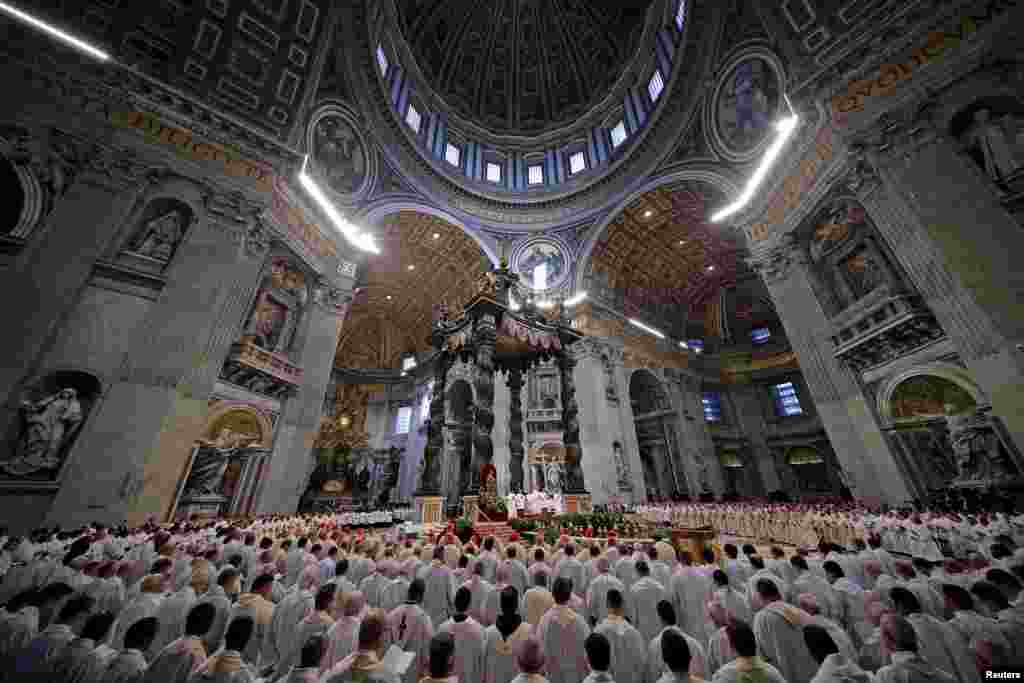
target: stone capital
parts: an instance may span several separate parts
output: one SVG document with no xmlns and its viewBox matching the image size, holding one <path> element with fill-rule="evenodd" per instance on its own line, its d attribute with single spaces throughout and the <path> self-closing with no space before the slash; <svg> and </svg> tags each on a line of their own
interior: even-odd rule
<svg viewBox="0 0 1024 683">
<path fill-rule="evenodd" d="M 340 316 L 345 314 L 349 305 L 353 299 L 351 292 L 347 292 L 336 286 L 324 278 L 319 278 L 313 289 L 313 302 L 325 310 Z"/>
<path fill-rule="evenodd" d="M 769 284 L 787 279 L 795 269 L 805 267 L 809 262 L 809 254 L 797 238 L 792 233 L 787 233 L 774 245 L 766 249 L 756 256 L 748 260 L 748 264 Z"/>
</svg>

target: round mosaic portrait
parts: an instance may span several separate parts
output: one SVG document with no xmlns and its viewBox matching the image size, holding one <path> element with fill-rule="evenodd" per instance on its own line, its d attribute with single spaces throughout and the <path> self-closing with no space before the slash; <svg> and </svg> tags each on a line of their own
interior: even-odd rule
<svg viewBox="0 0 1024 683">
<path fill-rule="evenodd" d="M 310 152 L 310 164 L 315 173 L 332 192 L 343 197 L 354 197 L 365 193 L 373 178 L 375 159 L 364 143 L 362 135 L 349 113 L 336 107 L 326 107 L 313 118 L 308 134 L 308 148 Z"/>
<path fill-rule="evenodd" d="M 757 153 L 771 136 L 783 102 L 783 86 L 780 69 L 774 61 L 762 56 L 751 56 L 737 60 L 717 86 L 712 108 L 714 136 L 724 155 L 735 160 L 747 160 Z"/>
<path fill-rule="evenodd" d="M 520 276 L 522 284 L 538 291 L 544 291 L 561 285 L 569 275 L 569 261 L 564 250 L 560 244 L 548 239 L 538 239 L 529 242 L 517 250 L 514 261 L 514 271 Z"/>
</svg>

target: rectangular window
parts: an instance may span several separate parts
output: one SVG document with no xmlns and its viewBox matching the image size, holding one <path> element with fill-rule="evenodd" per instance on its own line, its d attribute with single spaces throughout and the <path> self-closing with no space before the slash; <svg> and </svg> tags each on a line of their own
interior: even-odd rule
<svg viewBox="0 0 1024 683">
<path fill-rule="evenodd" d="M 765 343 L 769 340 L 771 335 L 770 330 L 766 327 L 759 327 L 761 328 L 756 328 L 751 331 L 751 339 L 753 344 L 761 344 Z"/>
<path fill-rule="evenodd" d="M 533 285 L 535 290 L 541 291 L 547 289 L 547 279 L 548 275 L 546 263 L 541 263 L 534 268 L 533 277 Z"/>
<path fill-rule="evenodd" d="M 453 166 L 457 167 L 461 167 L 461 149 L 451 143 L 446 143 L 445 158 L 447 162 Z"/>
<path fill-rule="evenodd" d="M 803 411 L 795 388 L 791 381 L 790 382 L 774 385 L 772 389 L 776 406 L 777 415 L 784 417 L 789 416 L 803 415 Z"/>
<path fill-rule="evenodd" d="M 704 416 L 706 422 L 721 422 L 722 418 L 721 397 L 719 393 L 715 392 L 704 392 L 702 398 Z"/>
<path fill-rule="evenodd" d="M 376 56 L 378 65 L 380 69 L 382 76 L 386 76 L 389 64 L 388 60 L 382 46 L 378 45 L 376 52 Z"/>
<path fill-rule="evenodd" d="M 492 162 L 487 162 L 486 167 L 486 179 L 491 182 L 500 183 L 502 178 L 501 166 L 499 164 Z"/>
<path fill-rule="evenodd" d="M 570 155 L 569 162 L 569 166 L 570 174 L 576 174 L 586 169 L 586 158 L 583 151 L 579 151 Z"/>
<path fill-rule="evenodd" d="M 421 116 L 417 109 L 412 105 L 410 103 L 405 119 L 406 122 L 414 132 L 419 133 L 421 124 Z"/>
<path fill-rule="evenodd" d="M 704 341 L 700 339 L 689 339 L 688 344 L 689 348 L 696 353 L 701 353 L 704 349 Z"/>
<path fill-rule="evenodd" d="M 686 0 L 679 0 L 675 21 L 677 28 L 680 32 L 684 30 L 686 17 Z"/>
<path fill-rule="evenodd" d="M 612 147 L 616 148 L 622 144 L 627 138 L 627 134 L 624 121 L 620 121 L 611 131 L 610 135 Z"/>
<path fill-rule="evenodd" d="M 544 177 L 543 166 L 538 164 L 539 165 L 532 165 L 528 167 L 528 185 L 539 185 L 544 183 Z"/>
<path fill-rule="evenodd" d="M 413 369 L 417 366 L 417 362 L 415 356 L 410 355 L 403 358 L 402 363 L 402 371 L 407 372 Z"/>
<path fill-rule="evenodd" d="M 655 70 L 655 71 L 650 80 L 648 86 L 648 90 L 652 101 L 657 101 L 664 88 L 664 82 L 660 70 Z"/>
<path fill-rule="evenodd" d="M 412 408 L 408 406 L 399 408 L 397 416 L 395 433 L 398 434 L 407 434 L 410 429 L 412 413 Z"/>
</svg>

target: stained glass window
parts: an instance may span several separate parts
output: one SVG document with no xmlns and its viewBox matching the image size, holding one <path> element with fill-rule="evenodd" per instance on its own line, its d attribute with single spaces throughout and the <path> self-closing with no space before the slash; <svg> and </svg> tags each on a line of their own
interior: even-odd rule
<svg viewBox="0 0 1024 683">
<path fill-rule="evenodd" d="M 418 134 L 420 130 L 421 120 L 421 116 L 417 109 L 412 105 L 410 103 L 405 119 L 407 124 Z"/>
<path fill-rule="evenodd" d="M 499 164 L 492 162 L 488 162 L 486 166 L 486 179 L 491 182 L 500 183 L 502 175 L 501 172 L 501 167 Z"/>
<path fill-rule="evenodd" d="M 696 353 L 702 353 L 704 349 L 704 341 L 701 339 L 690 339 L 687 343 L 689 348 Z"/>
<path fill-rule="evenodd" d="M 802 415 L 803 411 L 795 388 L 792 382 L 788 382 L 774 385 L 772 389 L 775 401 L 777 414 L 780 416 L 791 416 Z"/>
<path fill-rule="evenodd" d="M 579 151 L 572 154 L 569 159 L 570 174 L 575 174 L 583 171 L 586 167 L 586 159 L 583 151 Z"/>
<path fill-rule="evenodd" d="M 765 343 L 769 340 L 771 335 L 770 330 L 766 327 L 759 327 L 761 328 L 756 328 L 751 331 L 751 339 L 754 344 L 761 344 Z"/>
<path fill-rule="evenodd" d="M 408 406 L 399 408 L 396 423 L 396 434 L 407 434 L 410 429 L 412 413 L 412 408 Z"/>
<path fill-rule="evenodd" d="M 457 146 L 451 143 L 446 143 L 445 158 L 448 163 L 456 167 L 460 167 L 461 163 L 461 149 Z"/>
<path fill-rule="evenodd" d="M 543 184 L 544 180 L 543 166 L 538 164 L 536 165 L 532 165 L 528 167 L 528 185 L 536 185 Z"/>
<path fill-rule="evenodd" d="M 627 134 L 624 121 L 619 121 L 617 125 L 612 129 L 610 135 L 612 147 L 616 148 L 622 144 L 627 138 Z"/>
<path fill-rule="evenodd" d="M 382 76 L 386 76 L 389 64 L 387 57 L 382 46 L 378 45 L 376 52 L 376 57 Z"/>
<path fill-rule="evenodd" d="M 722 418 L 721 397 L 719 393 L 715 392 L 704 392 L 702 398 L 704 416 L 706 422 L 720 422 Z"/>
<path fill-rule="evenodd" d="M 648 87 L 649 95 L 654 102 L 658 99 L 664 88 L 664 81 L 660 70 L 656 70 L 649 81 Z"/>
<path fill-rule="evenodd" d="M 675 21 L 677 28 L 680 32 L 684 30 L 686 18 L 686 0 L 679 0 Z"/>
</svg>

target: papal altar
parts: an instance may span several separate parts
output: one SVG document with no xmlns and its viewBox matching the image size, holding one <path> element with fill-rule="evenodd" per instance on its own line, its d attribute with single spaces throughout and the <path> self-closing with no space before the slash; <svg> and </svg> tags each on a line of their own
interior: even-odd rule
<svg viewBox="0 0 1024 683">
<path fill-rule="evenodd" d="M 541 491 L 536 491 L 528 494 L 519 494 L 513 493 L 506 496 L 506 503 L 510 519 L 527 515 L 539 515 L 548 513 L 556 515 L 565 514 L 565 503 L 563 497 L 559 492 L 551 494 Z"/>
</svg>

